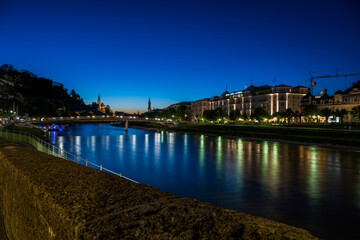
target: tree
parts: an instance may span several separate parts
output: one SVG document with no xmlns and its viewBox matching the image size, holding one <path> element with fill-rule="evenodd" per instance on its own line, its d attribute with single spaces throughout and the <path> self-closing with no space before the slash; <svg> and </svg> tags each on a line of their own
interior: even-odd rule
<svg viewBox="0 0 360 240">
<path fill-rule="evenodd" d="M 208 110 L 204 111 L 203 116 L 203 118 L 207 120 L 208 121 L 218 121 L 219 119 L 222 120 L 225 115 L 223 111 L 221 109 L 217 109 L 215 110 Z"/>
<path fill-rule="evenodd" d="M 215 121 L 216 119 L 216 115 L 215 115 L 216 113 L 215 112 L 217 111 L 213 110 L 205 110 L 203 113 L 203 118 L 208 121 Z"/>
<path fill-rule="evenodd" d="M 356 106 L 358 107 L 354 107 L 351 112 L 351 113 L 354 117 L 358 117 L 357 118 L 360 123 L 360 106 Z"/>
<path fill-rule="evenodd" d="M 311 105 L 313 104 L 306 106 L 303 111 L 302 114 L 306 117 L 308 122 L 309 122 L 309 118 L 311 118 L 313 116 L 317 116 L 319 113 L 319 111 L 316 105 Z"/>
<path fill-rule="evenodd" d="M 109 105 L 106 105 L 105 108 L 105 114 L 111 114 L 111 110 Z"/>
<path fill-rule="evenodd" d="M 73 88 L 70 93 L 72 97 L 75 97 L 77 94 L 75 90 Z"/>
<path fill-rule="evenodd" d="M 332 114 L 332 113 L 331 109 L 327 108 L 325 108 L 320 111 L 320 116 L 325 117 L 326 119 L 326 123 L 328 123 L 328 119 Z"/>
<path fill-rule="evenodd" d="M 274 119 L 275 117 L 278 124 L 280 120 L 282 117 L 283 119 L 284 114 L 283 116 L 283 113 L 277 112 L 273 114 L 272 116 Z"/>
<path fill-rule="evenodd" d="M 301 119 L 302 115 L 299 111 L 295 111 L 294 116 L 297 120 L 298 124 L 300 122 L 301 124 Z"/>
<path fill-rule="evenodd" d="M 176 110 L 174 109 L 176 108 L 171 108 L 166 110 L 165 110 L 161 112 L 161 118 L 167 119 L 171 119 L 173 115 L 175 115 Z"/>
<path fill-rule="evenodd" d="M 237 119 L 241 117 L 240 110 L 234 110 L 230 112 L 230 117 L 229 115 L 230 120 L 234 121 L 239 120 Z"/>
<path fill-rule="evenodd" d="M 243 115 L 242 113 L 242 117 L 245 121 L 246 119 L 247 121 L 248 117 L 246 113 L 246 111 L 244 111 Z"/>
<path fill-rule="evenodd" d="M 185 118 L 187 108 L 186 105 L 180 105 L 176 110 L 174 115 L 176 119 L 184 120 Z"/>
<path fill-rule="evenodd" d="M 259 121 L 267 119 L 271 116 L 269 114 L 265 109 L 261 108 L 256 108 L 254 111 L 254 112 L 251 117 Z"/>
<path fill-rule="evenodd" d="M 96 110 L 98 109 L 98 104 L 96 102 L 92 102 L 91 107 L 91 109 Z"/>
<path fill-rule="evenodd" d="M 287 123 L 290 123 L 290 119 L 295 116 L 294 112 L 289 108 L 287 109 L 286 109 L 284 113 L 284 117 L 287 119 Z"/>
<path fill-rule="evenodd" d="M 142 117 L 147 118 L 145 117 L 150 118 L 161 118 L 161 111 L 157 109 L 154 110 L 150 111 L 152 112 L 146 112 L 141 115 Z"/>
<path fill-rule="evenodd" d="M 340 118 L 340 122 L 343 123 L 343 118 L 348 112 L 347 110 L 343 109 L 339 110 L 337 109 L 334 113 L 334 115 Z"/>
</svg>

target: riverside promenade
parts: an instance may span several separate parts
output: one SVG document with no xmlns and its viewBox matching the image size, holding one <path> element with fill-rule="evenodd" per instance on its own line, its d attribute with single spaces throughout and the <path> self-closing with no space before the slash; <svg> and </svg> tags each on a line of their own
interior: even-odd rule
<svg viewBox="0 0 360 240">
<path fill-rule="evenodd" d="M 208 203 L 189 198 L 181 198 L 169 193 L 160 191 L 154 187 L 133 183 L 125 179 L 52 156 L 23 145 L 8 141 L 0 138 L 0 211 L 4 219 L 7 236 L 9 240 L 16 239 L 317 239 L 305 230 L 262 218 L 231 210 L 220 208 Z"/>
</svg>

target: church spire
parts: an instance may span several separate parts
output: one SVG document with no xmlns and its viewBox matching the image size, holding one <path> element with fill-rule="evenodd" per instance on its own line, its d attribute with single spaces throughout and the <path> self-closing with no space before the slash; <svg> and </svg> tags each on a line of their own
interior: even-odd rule
<svg viewBox="0 0 360 240">
<path fill-rule="evenodd" d="M 148 107 L 148 112 L 152 111 L 151 110 L 151 101 L 149 96 Z"/>
</svg>

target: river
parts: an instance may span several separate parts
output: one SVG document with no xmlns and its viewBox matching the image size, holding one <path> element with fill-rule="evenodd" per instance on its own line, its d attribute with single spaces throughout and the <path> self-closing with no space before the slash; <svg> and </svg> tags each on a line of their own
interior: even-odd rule
<svg viewBox="0 0 360 240">
<path fill-rule="evenodd" d="M 183 133 L 157 132 L 130 128 L 127 135 L 123 128 L 110 126 L 109 124 L 84 124 L 69 126 L 59 132 L 50 133 L 51 143 L 87 159 L 142 183 L 151 185 L 182 197 L 190 197 L 209 202 L 219 206 L 248 213 L 306 229 L 316 236 L 327 239 L 360 239 L 360 228 L 358 228 L 360 219 L 360 151 L 262 140 L 247 140 L 240 138 L 229 138 L 218 136 L 195 135 Z"/>
</svg>

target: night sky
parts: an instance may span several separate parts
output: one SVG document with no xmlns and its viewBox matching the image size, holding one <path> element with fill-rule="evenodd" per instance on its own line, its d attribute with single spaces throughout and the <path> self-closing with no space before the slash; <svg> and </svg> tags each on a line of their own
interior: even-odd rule
<svg viewBox="0 0 360 240">
<path fill-rule="evenodd" d="M 309 71 L 326 74 L 360 73 L 360 4 L 355 1 L 211 1 L 150 0 L 108 1 L 70 1 L 34 0 L 28 1 L 0 0 L 0 65 L 8 63 L 19 69 L 26 69 L 41 77 L 45 77 L 64 84 L 69 90 L 75 89 L 88 104 L 96 100 L 100 92 L 104 103 L 110 105 L 115 110 L 134 112 L 138 110 L 145 111 L 150 96 L 153 107 L 162 108 L 181 101 L 191 101 L 221 94 L 227 86 L 229 91 L 242 90 L 252 79 L 255 86 L 267 84 L 273 85 L 276 77 L 276 84 L 302 85 L 309 86 L 309 82 L 305 81 Z M 345 88 L 345 78 L 334 78 L 319 81 L 313 93 L 318 94 L 324 89 L 325 83 L 331 94 L 336 90 Z M 348 86 L 353 82 L 360 79 L 359 77 L 347 78 Z"/>
</svg>

